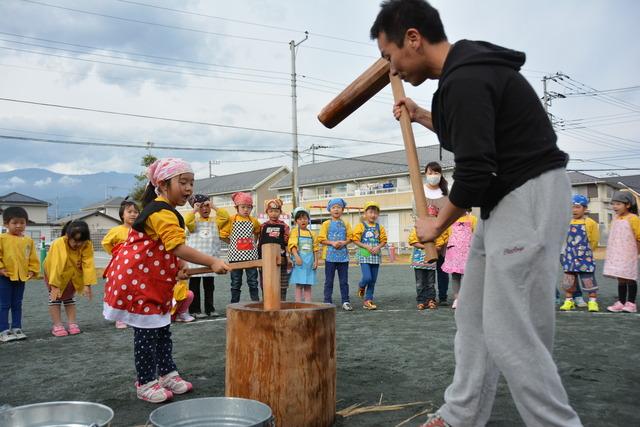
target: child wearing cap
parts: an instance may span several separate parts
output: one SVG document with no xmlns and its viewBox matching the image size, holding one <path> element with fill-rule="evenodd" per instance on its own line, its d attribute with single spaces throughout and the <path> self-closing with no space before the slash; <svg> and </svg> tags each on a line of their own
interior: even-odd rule
<svg viewBox="0 0 640 427">
<path fill-rule="evenodd" d="M 280 282 L 281 290 L 281 300 L 285 301 L 289 283 L 288 270 L 290 267 L 290 262 L 287 261 L 286 251 L 290 233 L 289 225 L 280 219 L 282 212 L 283 201 L 277 198 L 265 201 L 265 212 L 268 216 L 268 220 L 261 225 L 258 242 L 258 253 L 261 259 L 262 255 L 261 249 L 263 245 L 267 243 L 275 243 L 281 246 Z M 262 282 L 262 274 L 260 277 Z"/>
<path fill-rule="evenodd" d="M 356 225 L 353 230 L 353 243 L 360 248 L 357 257 L 361 268 L 362 278 L 359 284 L 358 295 L 364 299 L 363 308 L 369 310 L 374 310 L 378 307 L 373 301 L 373 296 L 377 279 L 379 267 L 381 262 L 380 250 L 387 244 L 386 229 L 377 223 L 380 212 L 380 207 L 378 203 L 369 200 L 364 207 L 364 220 Z"/>
<path fill-rule="evenodd" d="M 564 311 L 570 311 L 576 308 L 573 296 L 580 281 L 584 290 L 590 296 L 587 305 L 589 312 L 598 312 L 597 293 L 598 287 L 595 276 L 595 266 L 594 251 L 598 248 L 599 234 L 599 225 L 593 220 L 585 215 L 588 208 L 588 199 L 583 195 L 574 195 L 572 199 L 572 216 L 563 251 L 561 253 L 560 261 L 564 271 L 564 275 L 561 287 L 565 294 L 565 300 L 559 310 Z"/>
<path fill-rule="evenodd" d="M 315 285 L 316 281 L 316 272 L 318 264 L 319 254 L 320 249 L 317 238 L 313 234 L 308 228 L 310 217 L 309 212 L 301 207 L 299 207 L 293 210 L 293 215 L 296 225 L 291 231 L 288 242 L 288 249 L 293 259 L 295 260 L 291 274 L 290 283 L 296 285 L 295 298 L 296 302 L 311 302 L 311 286 Z"/>
<path fill-rule="evenodd" d="M 618 282 L 618 300 L 606 309 L 611 312 L 620 312 L 637 313 L 636 303 L 638 268 L 638 252 L 640 245 L 640 221 L 636 199 L 630 192 L 622 191 L 616 191 L 613 196 L 611 204 L 615 214 L 610 227 L 603 273 L 606 276 L 616 278 Z"/>
<path fill-rule="evenodd" d="M 229 244 L 229 248 L 228 257 L 229 263 L 259 260 L 258 250 L 256 242 L 260 232 L 260 224 L 256 218 L 250 215 L 253 208 L 253 199 L 251 193 L 237 192 L 230 196 L 235 205 L 237 213 L 231 217 L 220 231 L 220 238 Z M 258 276 L 258 272 L 257 268 L 240 269 L 232 270 L 230 274 L 231 278 L 231 303 L 236 303 L 240 301 L 243 271 L 246 275 L 250 294 L 251 301 L 259 301 Z"/>
<path fill-rule="evenodd" d="M 184 215 L 185 225 L 187 229 L 187 245 L 209 255 L 216 257 L 220 257 L 220 229 L 229 221 L 229 216 L 225 209 L 219 209 L 210 201 L 209 197 L 203 194 L 195 194 L 189 198 L 189 203 L 194 210 Z M 193 301 L 188 307 L 188 312 L 178 310 L 177 321 L 188 321 L 192 316 L 196 318 L 213 317 L 220 317 L 214 306 L 215 273 L 208 273 L 200 275 L 189 277 L 188 290 L 193 293 Z M 179 302 L 184 301 L 188 296 L 188 292 L 184 292 L 181 287 L 177 287 L 174 297 Z M 204 293 L 204 312 L 202 312 L 200 285 L 201 280 Z M 197 268 L 197 264 L 189 263 L 189 268 Z M 179 299 L 184 294 L 185 298 Z M 210 214 L 214 211 L 215 215 Z"/>
<path fill-rule="evenodd" d="M 352 312 L 353 308 L 350 302 L 349 291 L 348 278 L 349 256 L 347 246 L 351 241 L 352 236 L 350 224 L 341 218 L 347 203 L 341 198 L 332 198 L 327 205 L 327 210 L 332 217 L 322 223 L 318 236 L 318 240 L 320 244 L 326 246 L 325 259 L 324 303 L 332 303 L 332 297 L 335 273 L 337 272 L 339 277 L 341 300 L 343 310 Z"/>
</svg>

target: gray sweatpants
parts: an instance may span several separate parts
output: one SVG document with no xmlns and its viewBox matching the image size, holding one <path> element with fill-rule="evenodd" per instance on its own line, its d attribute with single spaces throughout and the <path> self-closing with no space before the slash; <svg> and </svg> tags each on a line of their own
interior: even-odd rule
<svg viewBox="0 0 640 427">
<path fill-rule="evenodd" d="M 570 405 L 552 356 L 555 316 L 555 292 L 559 269 L 558 262 L 561 246 L 570 217 L 570 185 L 564 169 L 556 169 L 529 181 L 506 196 L 491 213 L 490 218 L 479 222 L 466 266 L 455 317 L 456 321 L 455 352 L 456 367 L 452 384 L 446 389 L 444 397 L 445 403 L 439 410 L 440 415 L 454 427 L 485 426 L 490 417 L 500 374 L 504 375 L 519 413 L 527 426 L 552 427 L 567 427 L 582 426 L 581 421 Z"/>
</svg>

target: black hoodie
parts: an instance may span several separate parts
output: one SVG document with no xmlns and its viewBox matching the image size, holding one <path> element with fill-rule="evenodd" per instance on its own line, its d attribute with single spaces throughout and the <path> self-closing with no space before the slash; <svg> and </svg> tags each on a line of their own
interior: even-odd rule
<svg viewBox="0 0 640 427">
<path fill-rule="evenodd" d="M 487 219 L 491 211 L 505 195 L 529 180 L 547 171 L 566 166 L 568 155 L 557 148 L 555 133 L 536 93 L 519 71 L 525 60 L 525 54 L 481 41 L 460 40 L 452 46 L 445 61 L 438 88 L 432 99 L 432 113 L 433 125 L 443 148 L 454 153 L 455 162 L 454 181 L 449 198 L 454 205 L 465 208 L 476 206 L 481 207 L 481 218 Z"/>
</svg>

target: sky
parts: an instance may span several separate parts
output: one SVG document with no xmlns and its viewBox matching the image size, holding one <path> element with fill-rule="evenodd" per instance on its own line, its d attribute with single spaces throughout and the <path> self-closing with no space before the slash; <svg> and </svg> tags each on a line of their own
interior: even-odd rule
<svg viewBox="0 0 640 427">
<path fill-rule="evenodd" d="M 399 126 L 393 118 L 391 90 L 387 88 L 333 130 L 325 129 L 315 118 L 322 107 L 380 56 L 375 43 L 369 40 L 369 29 L 380 7 L 373 0 L 317 1 L 265 0 L 1 0 L 0 9 L 0 172 L 37 166 L 68 175 L 110 171 L 139 174 L 143 155 L 183 157 L 192 163 L 197 178 L 218 175 L 291 164 L 292 135 L 291 62 L 290 41 L 301 42 L 307 30 L 310 36 L 296 48 L 298 140 L 302 164 L 313 162 L 311 146 L 317 146 L 315 162 L 403 148 Z M 565 77 L 548 81 L 549 92 L 567 97 L 553 99 L 550 108 L 558 132 L 559 144 L 572 158 L 569 168 L 595 175 L 640 173 L 640 147 L 640 55 L 638 50 L 640 2 L 619 0 L 508 1 L 435 0 L 431 3 L 440 11 L 449 40 L 485 40 L 527 53 L 527 61 L 521 71 L 542 97 L 542 77 L 562 73 Z M 430 81 L 416 88 L 405 85 L 407 95 L 428 108 L 438 82 Z M 414 125 L 417 146 L 437 144 L 436 135 Z M 138 115 L 134 117 L 38 105 L 33 102 Z M 179 150 L 175 147 L 216 149 L 220 151 Z M 81 142 L 93 145 L 61 144 L 50 141 Z"/>
</svg>

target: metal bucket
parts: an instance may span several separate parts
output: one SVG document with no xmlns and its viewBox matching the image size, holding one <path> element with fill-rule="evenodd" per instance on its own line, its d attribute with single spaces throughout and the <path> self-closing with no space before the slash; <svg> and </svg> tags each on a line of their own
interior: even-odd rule
<svg viewBox="0 0 640 427">
<path fill-rule="evenodd" d="M 0 426 L 5 427 L 108 427 L 114 415 L 113 410 L 105 405 L 89 402 L 49 402 L 26 405 L 18 407 L 11 407 L 0 410 Z"/>
<path fill-rule="evenodd" d="M 267 427 L 276 427 L 271 409 L 266 405 L 258 401 L 240 398 L 213 397 L 211 398 L 201 398 L 182 401 L 169 404 L 155 410 L 149 415 L 149 422 L 156 427 Z"/>
</svg>

